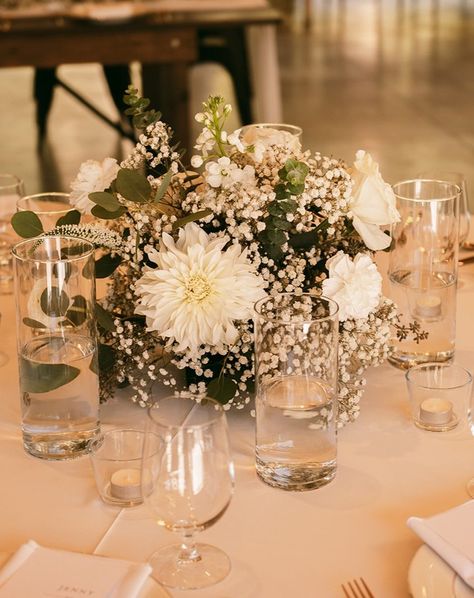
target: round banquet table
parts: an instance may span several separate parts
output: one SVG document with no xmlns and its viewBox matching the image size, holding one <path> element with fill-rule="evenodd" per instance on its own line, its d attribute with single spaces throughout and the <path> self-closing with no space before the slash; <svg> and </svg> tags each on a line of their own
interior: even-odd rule
<svg viewBox="0 0 474 598">
<path fill-rule="evenodd" d="M 403 372 L 386 365 L 369 371 L 359 419 L 340 431 L 338 441 L 338 471 L 335 481 L 320 490 L 294 494 L 269 487 L 258 481 L 253 464 L 254 421 L 247 412 L 232 411 L 228 416 L 236 470 L 235 494 L 226 515 L 197 539 L 222 547 L 232 559 L 232 572 L 226 580 L 209 589 L 190 592 L 170 591 L 170 595 L 215 598 L 341 598 L 341 583 L 362 575 L 377 598 L 402 598 L 409 595 L 407 576 L 409 564 L 421 542 L 406 526 L 409 515 L 427 517 L 467 501 L 466 481 L 474 475 L 474 441 L 466 423 L 449 433 L 431 433 L 417 429 L 411 421 Z M 143 562 L 159 547 L 179 539 L 157 526 L 144 506 L 126 510 L 104 505 L 98 497 L 88 456 L 65 462 L 42 461 L 26 454 L 22 448 L 16 350 L 14 300 L 12 295 L 0 296 L 0 349 L 9 361 L 0 368 L 0 552 L 13 552 L 30 538 L 47 547 L 105 555 Z M 461 267 L 458 300 L 456 363 L 474 368 L 474 265 Z M 119 396 L 102 407 L 101 418 L 104 427 L 140 423 L 145 411 Z"/>
</svg>

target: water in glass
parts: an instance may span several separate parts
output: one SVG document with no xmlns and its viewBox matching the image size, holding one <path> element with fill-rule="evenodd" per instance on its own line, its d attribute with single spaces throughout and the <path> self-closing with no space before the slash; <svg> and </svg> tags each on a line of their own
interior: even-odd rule
<svg viewBox="0 0 474 598">
<path fill-rule="evenodd" d="M 312 488 L 324 485 L 334 478 L 336 471 L 336 420 L 334 410 L 334 398 L 330 387 L 323 381 L 315 377 L 295 376 L 285 376 L 261 387 L 259 394 L 259 406 L 257 414 L 256 455 L 257 473 L 268 483 L 277 487 L 284 486 L 294 490 Z"/>
<path fill-rule="evenodd" d="M 25 447 L 30 453 L 40 457 L 55 458 L 67 458 L 82 450 L 86 450 L 99 431 L 98 412 L 98 381 L 95 344 L 91 339 L 77 334 L 70 333 L 61 335 L 40 335 L 25 345 L 20 355 L 20 380 L 23 436 Z M 41 384 L 48 373 L 59 367 L 66 378 L 57 382 L 66 382 L 54 389 L 41 392 Z"/>
<path fill-rule="evenodd" d="M 399 340 L 394 336 L 391 341 L 392 355 L 389 360 L 394 361 L 396 365 L 408 368 L 417 363 L 436 361 L 446 361 L 453 358 L 455 347 L 456 299 L 456 278 L 452 273 L 439 271 L 423 271 L 397 270 L 390 274 L 391 291 L 390 296 L 397 305 L 401 318 L 400 323 L 406 325 L 415 320 L 419 322 L 421 329 L 429 335 L 418 343 L 412 339 Z"/>
</svg>

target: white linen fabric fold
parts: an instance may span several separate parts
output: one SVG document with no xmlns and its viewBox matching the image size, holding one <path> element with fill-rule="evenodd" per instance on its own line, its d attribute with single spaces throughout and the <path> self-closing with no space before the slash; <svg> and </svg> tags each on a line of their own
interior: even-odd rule
<svg viewBox="0 0 474 598">
<path fill-rule="evenodd" d="M 95 596 L 111 598 L 137 598 L 151 571 L 151 567 L 147 564 L 134 563 L 129 561 L 45 548 L 31 540 L 18 549 L 0 571 L 0 597 L 23 598 L 32 589 L 42 595 L 53 595 L 50 593 L 54 587 L 54 595 L 62 595 L 61 591 L 69 590 L 87 580 L 87 585 L 91 587 Z"/>
<path fill-rule="evenodd" d="M 407 522 L 408 526 L 429 546 L 454 569 L 459 576 L 472 588 L 474 588 L 474 499 L 449 510 L 426 519 L 415 517 L 410 517 Z"/>
</svg>

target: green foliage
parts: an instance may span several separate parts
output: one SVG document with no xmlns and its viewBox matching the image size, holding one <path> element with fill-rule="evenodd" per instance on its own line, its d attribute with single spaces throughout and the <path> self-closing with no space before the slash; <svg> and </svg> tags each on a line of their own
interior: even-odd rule
<svg viewBox="0 0 474 598">
<path fill-rule="evenodd" d="M 40 329 L 44 329 L 45 327 L 44 323 L 38 321 L 28 317 L 24 317 L 22 321 L 25 325 L 30 327 L 33 328 Z"/>
<path fill-rule="evenodd" d="M 103 344 L 98 344 L 98 355 L 99 367 L 102 372 L 106 371 L 112 368 L 115 364 L 117 358 L 115 349 L 109 345 Z"/>
<path fill-rule="evenodd" d="M 206 217 L 212 215 L 212 210 L 206 209 L 193 213 L 189 214 L 179 219 L 173 223 L 172 228 L 173 232 L 179 228 L 184 226 L 189 223 Z"/>
<path fill-rule="evenodd" d="M 113 193 L 105 192 L 94 192 L 89 194 L 89 199 L 97 205 L 102 207 L 108 212 L 115 212 L 121 208 L 121 206 L 116 197 Z"/>
<path fill-rule="evenodd" d="M 286 182 L 286 187 L 291 194 L 298 195 L 304 191 L 305 180 L 309 170 L 308 166 L 304 163 L 296 160 L 288 159 L 283 167 L 279 172 L 280 179 Z"/>
<path fill-rule="evenodd" d="M 21 211 L 14 214 L 11 221 L 12 227 L 19 236 L 23 238 L 32 238 L 43 234 L 44 232 L 43 226 L 38 216 L 33 211 Z"/>
<path fill-rule="evenodd" d="M 173 173 L 170 169 L 163 177 L 161 184 L 155 195 L 154 200 L 155 203 L 159 203 L 163 198 L 168 188 L 171 181 L 172 175 L 173 177 Z"/>
<path fill-rule="evenodd" d="M 269 203 L 267 210 L 269 215 L 264 220 L 266 226 L 265 230 L 260 233 L 259 238 L 263 245 L 267 254 L 275 260 L 280 260 L 283 256 L 282 246 L 290 239 L 287 232 L 291 229 L 292 225 L 286 218 L 287 214 L 296 212 L 298 205 L 294 197 L 301 194 L 304 190 L 305 180 L 308 173 L 308 167 L 305 163 L 289 159 L 284 166 L 279 172 L 280 182 L 275 187 L 275 200 Z"/>
<path fill-rule="evenodd" d="M 43 313 L 50 317 L 56 318 L 65 316 L 69 307 L 70 301 L 68 296 L 64 290 L 60 290 L 57 286 L 52 286 L 44 288 L 40 298 L 40 303 Z"/>
<path fill-rule="evenodd" d="M 99 279 L 106 278 L 112 274 L 120 264 L 122 262 L 122 258 L 118 255 L 112 256 L 111 254 L 107 254 L 95 261 L 95 276 Z"/>
<path fill-rule="evenodd" d="M 51 391 L 69 383 L 79 375 L 80 371 L 78 368 L 63 363 L 55 364 L 37 363 L 26 359 L 20 355 L 19 364 L 21 387 L 22 392 L 37 393 L 43 393 Z"/>
<path fill-rule="evenodd" d="M 126 200 L 137 203 L 145 203 L 149 201 L 152 189 L 145 175 L 136 170 L 128 169 L 119 169 L 115 183 L 116 189 Z"/>
<path fill-rule="evenodd" d="M 89 307 L 87 300 L 81 295 L 77 295 L 72 298 L 72 303 L 69 307 L 65 315 L 68 320 L 75 326 L 80 326 L 86 321 Z"/>
<path fill-rule="evenodd" d="M 114 318 L 113 315 L 106 310 L 97 302 L 95 305 L 95 313 L 97 321 L 100 327 L 106 331 L 110 332 L 115 330 Z"/>
<path fill-rule="evenodd" d="M 144 130 L 149 125 L 160 120 L 162 115 L 156 110 L 147 110 L 150 104 L 150 100 L 146 98 L 142 98 L 139 94 L 137 89 L 130 85 L 126 91 L 122 101 L 129 107 L 125 110 L 125 114 L 132 117 L 134 127 L 140 130 Z"/>
<path fill-rule="evenodd" d="M 63 216 L 58 219 L 55 226 L 56 227 L 67 225 L 76 225 L 80 223 L 81 217 L 81 213 L 77 210 L 71 210 Z"/>
<path fill-rule="evenodd" d="M 116 219 L 123 215 L 127 211 L 125 207 L 121 206 L 115 211 L 111 212 L 103 208 L 102 206 L 97 205 L 92 208 L 91 213 L 96 217 L 100 219 L 111 220 Z"/>
<path fill-rule="evenodd" d="M 220 404 L 225 404 L 231 400 L 234 396 L 237 390 L 237 383 L 233 379 L 229 377 L 224 375 L 220 375 L 219 377 L 212 380 L 207 387 L 207 395 L 212 398 L 216 399 Z"/>
<path fill-rule="evenodd" d="M 325 218 L 315 229 L 306 232 L 300 233 L 290 236 L 289 243 L 293 248 L 298 249 L 309 249 L 319 244 L 320 234 L 329 227 L 329 221 Z"/>
</svg>

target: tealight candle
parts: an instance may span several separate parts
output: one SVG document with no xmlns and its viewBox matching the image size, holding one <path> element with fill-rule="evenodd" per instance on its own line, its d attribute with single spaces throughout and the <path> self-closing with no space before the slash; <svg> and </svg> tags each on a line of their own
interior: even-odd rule
<svg viewBox="0 0 474 598">
<path fill-rule="evenodd" d="M 420 405 L 420 421 L 424 424 L 435 426 L 444 426 L 450 423 L 453 419 L 453 404 L 448 400 L 440 398 L 429 398 L 422 401 Z"/>
<path fill-rule="evenodd" d="M 119 469 L 112 474 L 110 481 L 110 494 L 115 498 L 123 500 L 135 500 L 141 498 L 141 473 L 139 469 L 133 468 L 126 469 Z"/>
<path fill-rule="evenodd" d="M 422 295 L 416 299 L 415 316 L 422 318 L 437 318 L 441 316 L 441 300 L 439 296 L 433 295 Z"/>
</svg>

